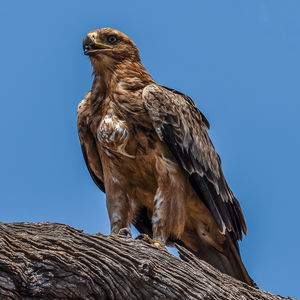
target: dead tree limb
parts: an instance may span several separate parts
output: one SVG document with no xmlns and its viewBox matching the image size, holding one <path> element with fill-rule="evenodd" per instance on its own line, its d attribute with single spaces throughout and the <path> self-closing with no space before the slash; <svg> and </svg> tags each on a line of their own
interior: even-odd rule
<svg viewBox="0 0 300 300">
<path fill-rule="evenodd" d="M 0 223 L 0 299 L 144 299 L 245 299 L 286 299 L 286 298 L 253 288 L 228 276 L 224 275 L 204 262 L 199 260 L 184 248 L 180 248 L 183 260 L 177 258 L 164 249 L 159 249 L 143 241 L 139 241 L 123 236 L 106 236 L 99 234 L 86 234 L 67 225 L 42 222 L 44 223 Z"/>
</svg>

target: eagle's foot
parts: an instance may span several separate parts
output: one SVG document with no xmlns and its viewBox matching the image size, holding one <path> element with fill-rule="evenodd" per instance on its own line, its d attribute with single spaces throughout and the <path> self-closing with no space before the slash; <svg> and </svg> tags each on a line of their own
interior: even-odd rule
<svg viewBox="0 0 300 300">
<path fill-rule="evenodd" d="M 130 229 L 125 227 L 126 228 L 121 228 L 118 233 L 118 235 L 120 235 L 130 237 L 132 238 L 132 235 Z"/>
<path fill-rule="evenodd" d="M 162 241 L 158 240 L 153 240 L 154 243 L 152 244 L 157 247 L 165 248 L 165 245 Z"/>
<path fill-rule="evenodd" d="M 155 240 L 151 238 L 148 234 L 140 234 L 134 238 L 137 240 L 141 240 L 153 245 L 159 248 L 159 247 L 164 248 L 165 248 L 165 244 L 161 241 L 159 240 Z"/>
</svg>

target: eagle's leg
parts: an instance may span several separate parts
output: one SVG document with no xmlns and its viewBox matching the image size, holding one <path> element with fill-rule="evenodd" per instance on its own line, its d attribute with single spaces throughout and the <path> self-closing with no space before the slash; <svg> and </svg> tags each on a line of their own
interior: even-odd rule
<svg viewBox="0 0 300 300">
<path fill-rule="evenodd" d="M 108 212 L 110 220 L 111 228 L 111 234 L 116 234 L 131 235 L 129 227 L 132 221 L 134 215 L 134 211 L 130 205 L 126 194 L 120 191 L 120 193 L 116 193 L 112 195 L 107 193 L 106 202 Z"/>
<path fill-rule="evenodd" d="M 153 240 L 166 244 L 166 243 L 171 233 L 174 237 L 180 237 L 184 229 L 185 223 L 185 217 L 186 205 L 185 200 L 186 196 L 185 189 L 185 179 L 179 167 L 163 156 L 157 159 L 156 167 L 157 171 L 157 189 L 154 197 L 152 221 Z"/>
<path fill-rule="evenodd" d="M 126 182 L 122 177 L 114 173 L 114 176 L 110 176 L 105 180 L 106 196 L 106 204 L 109 216 L 111 228 L 111 234 L 122 234 L 131 235 L 129 227 L 132 222 L 136 209 L 135 203 L 128 198 L 128 194 L 126 192 Z"/>
</svg>

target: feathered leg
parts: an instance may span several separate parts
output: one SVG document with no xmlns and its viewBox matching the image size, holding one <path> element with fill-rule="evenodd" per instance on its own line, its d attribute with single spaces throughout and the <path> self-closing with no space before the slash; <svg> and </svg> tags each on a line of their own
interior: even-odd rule
<svg viewBox="0 0 300 300">
<path fill-rule="evenodd" d="M 186 214 L 185 209 L 185 188 L 184 183 L 185 181 L 183 176 L 177 165 L 164 157 L 162 157 L 157 159 L 156 163 L 157 177 L 157 189 L 153 201 L 152 227 L 153 235 L 153 239 L 161 242 L 165 245 L 170 235 L 178 238 L 184 230 L 185 218 Z"/>
<path fill-rule="evenodd" d="M 111 228 L 111 234 L 122 234 L 126 232 L 130 232 L 129 227 L 132 221 L 137 210 L 137 207 L 134 201 L 131 201 L 126 190 L 127 182 L 123 176 L 114 170 L 114 176 L 111 175 L 111 171 L 115 167 L 105 164 L 104 163 L 103 168 L 107 170 L 105 179 L 106 199 L 106 204 L 110 220 Z"/>
</svg>

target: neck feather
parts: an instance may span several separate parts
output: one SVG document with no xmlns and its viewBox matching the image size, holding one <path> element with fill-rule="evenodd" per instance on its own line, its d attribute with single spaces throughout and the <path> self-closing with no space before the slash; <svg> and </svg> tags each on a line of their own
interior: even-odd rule
<svg viewBox="0 0 300 300">
<path fill-rule="evenodd" d="M 114 62 L 110 61 L 104 61 L 97 65 L 93 63 L 94 69 L 94 79 L 92 87 L 92 94 L 94 94 L 94 99 L 98 101 L 102 101 L 111 94 L 118 90 L 120 87 L 124 90 L 132 90 L 132 91 L 144 88 L 147 85 L 155 82 L 150 75 L 146 70 L 140 61 L 133 62 L 128 60 L 129 61 L 123 61 L 118 64 Z"/>
</svg>

